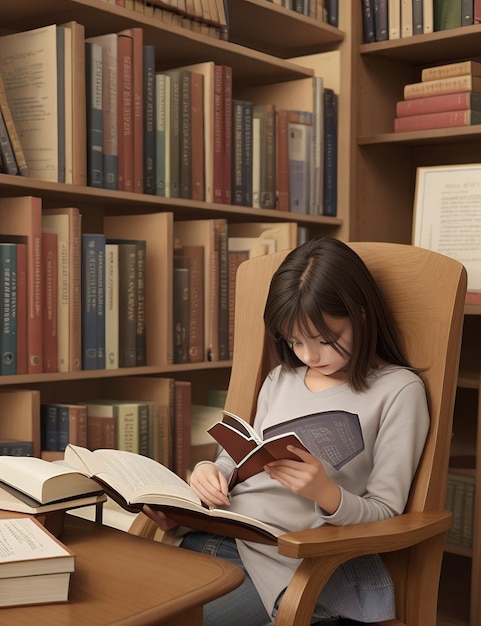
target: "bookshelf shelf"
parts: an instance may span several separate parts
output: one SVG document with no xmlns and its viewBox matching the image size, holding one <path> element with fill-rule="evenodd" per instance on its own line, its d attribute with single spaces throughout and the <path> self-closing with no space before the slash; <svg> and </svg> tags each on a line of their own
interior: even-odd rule
<svg viewBox="0 0 481 626">
<path fill-rule="evenodd" d="M 357 83 L 353 87 L 353 94 L 357 92 L 357 130 L 354 163 L 356 199 L 350 209 L 351 237 L 361 240 L 374 239 L 411 243 L 416 167 L 477 162 L 481 160 L 481 126 L 400 133 L 393 133 L 396 102 L 403 99 L 404 84 L 421 81 L 421 71 L 424 67 L 463 60 L 481 56 L 481 24 L 370 44 L 362 44 L 361 11 L 360 3 L 352 2 L 354 18 L 352 29 L 353 47 L 359 51 L 353 70 Z M 475 509 L 473 550 L 447 545 L 442 570 L 439 599 L 439 626 L 478 626 L 481 622 L 481 604 L 479 596 L 481 573 L 480 547 L 481 543 L 481 471 L 479 460 L 481 453 L 481 342 L 481 305 L 466 305 L 457 396 L 454 415 L 451 466 L 475 468 Z"/>
</svg>

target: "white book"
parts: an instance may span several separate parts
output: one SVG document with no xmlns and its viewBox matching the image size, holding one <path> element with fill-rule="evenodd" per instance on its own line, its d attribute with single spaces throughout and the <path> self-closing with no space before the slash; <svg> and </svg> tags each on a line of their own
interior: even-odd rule
<svg viewBox="0 0 481 626">
<path fill-rule="evenodd" d="M 105 363 L 106 369 L 117 369 L 119 366 L 119 284 L 118 261 L 118 244 L 106 243 L 105 252 L 105 352 L 106 358 Z"/>
<path fill-rule="evenodd" d="M 51 182 L 58 182 L 58 88 L 57 65 L 57 26 L 53 25 L 0 37 L 0 68 L 4 81 L 8 100 L 31 177 Z M 35 80 L 25 80 L 25 76 L 35 77 Z M 34 120 L 31 114 L 32 110 L 37 111 Z"/>
<path fill-rule="evenodd" d="M 401 38 L 413 36 L 413 0 L 402 0 L 401 7 Z"/>
<path fill-rule="evenodd" d="M 389 0 L 388 11 L 388 34 L 389 40 L 399 39 L 401 36 L 401 0 Z M 428 0 L 428 2 L 432 4 L 433 0 Z"/>
</svg>

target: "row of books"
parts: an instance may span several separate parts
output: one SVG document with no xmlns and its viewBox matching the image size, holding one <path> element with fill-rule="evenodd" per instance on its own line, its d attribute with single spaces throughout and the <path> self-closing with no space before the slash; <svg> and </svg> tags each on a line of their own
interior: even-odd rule
<svg viewBox="0 0 481 626">
<path fill-rule="evenodd" d="M 472 548 L 473 542 L 474 509 L 475 503 L 475 481 L 474 470 L 455 469 L 451 468 L 448 473 L 446 504 L 446 508 L 453 513 L 453 520 L 452 525 L 447 534 L 447 542 L 467 548 Z"/>
<path fill-rule="evenodd" d="M 301 14 L 323 21 L 333 26 L 338 26 L 339 14 L 339 0 L 267 0 L 274 4 L 278 5 Z"/>
<path fill-rule="evenodd" d="M 12 139 L 8 156 L 9 135 L 0 128 L 3 172 L 16 173 L 10 166 L 16 160 L 16 172 L 53 182 L 65 182 L 162 196 L 335 216 L 337 208 L 337 94 L 324 84 L 322 76 L 303 80 L 312 93 L 305 99 L 299 91 L 302 81 L 287 85 L 293 94 L 287 106 L 285 97 L 272 99 L 266 91 L 246 90 L 241 99 L 232 97 L 232 68 L 208 61 L 156 73 L 155 47 L 143 44 L 143 29 L 135 28 L 85 39 L 83 25 L 71 22 L 0 37 L 0 72 L 4 77 L 5 94 L 26 166 L 22 171 Z M 26 85 L 17 78 L 26 72 L 26 60 L 53 68 L 50 76 L 35 93 L 42 111 L 34 130 L 26 121 L 25 102 L 33 102 Z M 26 56 L 18 53 L 25 49 L 30 52 Z"/>
<path fill-rule="evenodd" d="M 474 60 L 468 60 L 424 68 L 421 72 L 421 81 L 404 85 L 404 99 L 396 103 L 396 115 L 394 123 L 394 132 L 399 132 L 440 128 L 467 126 L 481 123 L 481 63 Z"/>
<path fill-rule="evenodd" d="M 87 399 L 79 401 L 53 402 L 42 400 L 39 391 L 29 389 L 0 391 L 0 409 L 2 416 L 0 427 L 0 448 L 5 454 L 0 456 L 40 456 L 49 461 L 61 459 L 68 443 L 93 448 L 115 448 L 154 458 L 183 477 L 187 476 L 190 467 L 191 397 L 191 383 L 169 377 L 141 377 L 102 381 Z M 76 397 L 81 397 L 81 390 Z"/>
<path fill-rule="evenodd" d="M 402 38 L 471 25 L 481 22 L 481 3 L 477 0 L 362 0 L 363 38 L 363 43 L 369 43 Z"/>
</svg>

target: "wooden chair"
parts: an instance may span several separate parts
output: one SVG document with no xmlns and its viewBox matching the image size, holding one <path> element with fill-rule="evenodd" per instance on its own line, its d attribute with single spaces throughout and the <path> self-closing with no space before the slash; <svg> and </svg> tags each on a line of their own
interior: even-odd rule
<svg viewBox="0 0 481 626">
<path fill-rule="evenodd" d="M 377 281 L 401 329 L 407 355 L 412 364 L 425 370 L 422 375 L 427 390 L 431 421 L 429 434 L 420 464 L 412 486 L 408 504 L 403 515 L 379 522 L 340 527 L 328 526 L 285 534 L 280 537 L 278 549 L 284 555 L 302 559 L 281 603 L 275 626 L 304 626 L 309 624 L 317 597 L 332 573 L 341 563 L 361 555 L 378 553 L 383 556 L 394 581 L 396 593 L 396 620 L 390 621 L 388 626 L 436 626 L 438 586 L 446 532 L 451 524 L 451 514 L 444 510 L 454 401 L 456 390 L 466 287 L 466 271 L 459 262 L 434 252 L 406 245 L 383 243 L 351 243 L 352 248 L 362 257 Z M 238 270 L 236 302 L 235 347 L 232 371 L 226 403 L 227 409 L 252 421 L 260 385 L 275 362 L 271 343 L 264 333 L 263 311 L 271 277 L 288 252 L 280 252 L 272 255 L 251 259 Z M 153 536 L 153 524 L 145 517 L 136 519 L 132 531 L 145 536 Z"/>
</svg>

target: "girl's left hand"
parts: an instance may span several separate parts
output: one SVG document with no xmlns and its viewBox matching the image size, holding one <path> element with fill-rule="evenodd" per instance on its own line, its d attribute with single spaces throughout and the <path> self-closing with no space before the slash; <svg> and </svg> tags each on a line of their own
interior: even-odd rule
<svg viewBox="0 0 481 626">
<path fill-rule="evenodd" d="M 285 459 L 274 461 L 266 465 L 264 469 L 270 476 L 291 491 L 315 502 L 325 511 L 329 514 L 333 514 L 337 509 L 340 503 L 340 489 L 328 476 L 321 461 L 305 450 L 289 445 L 288 449 L 299 457 L 299 461 Z"/>
</svg>

